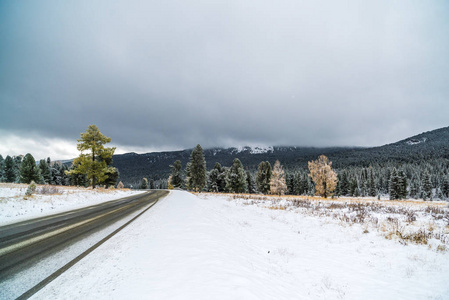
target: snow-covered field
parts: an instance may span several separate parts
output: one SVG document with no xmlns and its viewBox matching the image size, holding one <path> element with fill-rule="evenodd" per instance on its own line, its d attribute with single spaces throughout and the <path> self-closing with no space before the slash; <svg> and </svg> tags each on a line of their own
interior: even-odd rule
<svg viewBox="0 0 449 300">
<path fill-rule="evenodd" d="M 25 194 L 28 185 L 22 184 L 0 183 L 0 226 L 32 218 L 39 217 L 88 206 L 133 195 L 142 192 L 138 192 L 125 189 L 121 190 L 115 189 L 95 189 L 95 190 L 83 188 L 55 186 L 44 186 L 38 185 L 36 193 L 30 197 L 26 197 Z M 41 194 L 51 192 L 53 194 Z"/>
<path fill-rule="evenodd" d="M 449 255 L 447 251 L 412 242 L 401 244 L 397 238 L 386 239 L 382 231 L 368 225 L 347 222 L 332 215 L 310 213 L 309 208 L 297 206 L 278 208 L 262 199 L 260 201 L 207 194 L 197 196 L 181 191 L 172 191 L 170 195 L 162 200 L 138 219 L 35 295 L 35 299 L 380 299 L 449 299 Z"/>
</svg>

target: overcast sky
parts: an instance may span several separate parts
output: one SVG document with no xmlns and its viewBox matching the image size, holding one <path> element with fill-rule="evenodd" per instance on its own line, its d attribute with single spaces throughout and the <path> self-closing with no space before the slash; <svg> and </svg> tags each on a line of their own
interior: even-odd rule
<svg viewBox="0 0 449 300">
<path fill-rule="evenodd" d="M 169 150 L 191 148 L 200 143 L 203 147 L 256 145 L 339 146 L 378 146 L 449 125 L 449 1 L 378 1 L 225 0 L 103 1 L 82 0 L 70 1 L 0 1 L 0 152 L 3 156 L 30 153 L 37 159 L 51 156 L 54 160 L 77 157 L 76 140 L 89 124 L 96 124 L 105 135 L 111 137 L 118 153 Z"/>
</svg>

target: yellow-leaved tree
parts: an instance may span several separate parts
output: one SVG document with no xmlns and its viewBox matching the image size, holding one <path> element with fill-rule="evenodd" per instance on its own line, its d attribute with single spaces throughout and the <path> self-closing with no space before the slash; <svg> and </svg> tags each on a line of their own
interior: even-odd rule
<svg viewBox="0 0 449 300">
<path fill-rule="evenodd" d="M 270 193 L 274 195 L 284 195 L 287 190 L 287 187 L 285 178 L 285 174 L 283 168 L 280 163 L 278 159 L 274 165 L 271 176 L 270 183 Z"/>
<path fill-rule="evenodd" d="M 337 185 L 337 174 L 331 168 L 332 162 L 328 161 L 328 157 L 321 155 L 318 159 L 314 161 L 308 162 L 308 165 L 310 173 L 309 175 L 312 179 L 315 184 L 315 195 L 325 197 L 332 196 L 335 189 Z"/>
<path fill-rule="evenodd" d="M 81 174 L 85 174 L 90 181 L 94 189 L 98 183 L 102 183 L 106 181 L 110 175 L 108 175 L 118 173 L 115 168 L 107 165 L 112 164 L 112 157 L 115 151 L 116 147 L 108 148 L 104 147 L 104 144 L 111 142 L 111 138 L 105 136 L 101 133 L 96 125 L 89 125 L 87 131 L 81 134 L 81 138 L 76 141 L 78 141 L 77 148 L 81 153 L 73 162 L 73 169 L 68 173 Z M 87 151 L 87 154 L 82 152 Z"/>
</svg>

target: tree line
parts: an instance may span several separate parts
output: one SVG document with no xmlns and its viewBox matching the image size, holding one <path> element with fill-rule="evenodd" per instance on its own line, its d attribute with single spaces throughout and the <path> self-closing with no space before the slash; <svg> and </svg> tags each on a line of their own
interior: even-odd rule
<svg viewBox="0 0 449 300">
<path fill-rule="evenodd" d="M 115 186 L 119 177 L 119 173 L 117 168 L 112 167 L 112 157 L 116 148 L 108 148 L 103 146 L 112 139 L 104 136 L 95 125 L 90 125 L 78 140 L 77 149 L 81 152 L 79 157 L 74 160 L 71 167 L 59 162 L 52 162 L 50 158 L 42 159 L 37 162 L 31 154 L 29 153 L 24 156 L 16 156 L 12 157 L 8 155 L 5 159 L 0 154 L 0 182 L 21 183 L 29 184 L 33 182 L 40 184 L 63 185 L 82 186 L 86 187 L 90 185 L 94 188 L 98 185 L 102 185 L 106 187 Z"/>
<path fill-rule="evenodd" d="M 203 191 L 225 193 L 249 193 L 303 195 L 319 195 L 325 197 L 333 196 L 372 197 L 386 196 L 392 199 L 421 198 L 425 200 L 440 199 L 449 199 L 449 165 L 447 160 L 441 159 L 430 160 L 425 162 L 405 163 L 387 162 L 380 164 L 374 164 L 367 167 L 348 167 L 333 170 L 329 161 L 323 154 L 315 161 L 309 161 L 307 169 L 284 170 L 278 160 L 273 167 L 267 160 L 259 163 L 257 170 L 252 172 L 244 168 L 240 160 L 236 158 L 231 166 L 227 167 L 217 163 L 210 171 L 206 171 L 206 164 L 201 146 L 197 145 L 191 154 L 190 159 L 186 166 L 185 170 L 182 170 L 181 162 L 177 159 L 171 167 L 171 172 L 168 182 L 168 188 L 183 188 L 194 191 Z"/>
</svg>

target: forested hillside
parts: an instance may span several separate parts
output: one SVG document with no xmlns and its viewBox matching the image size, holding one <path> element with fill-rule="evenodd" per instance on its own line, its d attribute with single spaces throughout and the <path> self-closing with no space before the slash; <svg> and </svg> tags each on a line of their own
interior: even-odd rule
<svg viewBox="0 0 449 300">
<path fill-rule="evenodd" d="M 276 159 L 280 161 L 286 171 L 291 191 L 296 188 L 296 193 L 308 193 L 312 188 L 307 179 L 307 163 L 322 154 L 326 155 L 333 162 L 333 166 L 341 176 L 345 173 L 348 181 L 348 187 L 343 186 L 344 191 L 348 189 L 347 194 L 356 195 L 367 195 L 369 190 L 368 183 L 369 172 L 373 173 L 374 181 L 370 184 L 376 186 L 376 194 L 380 193 L 384 194 L 388 193 L 390 176 L 394 169 L 402 170 L 408 178 L 408 188 L 411 197 L 419 194 L 425 172 L 429 173 L 433 188 L 438 189 L 435 193 L 441 192 L 449 172 L 449 126 L 408 138 L 395 143 L 373 148 L 344 148 L 282 147 L 269 147 L 265 148 L 255 147 L 231 148 L 225 149 L 219 148 L 203 150 L 208 170 L 212 169 L 217 161 L 223 166 L 230 166 L 235 158 L 239 159 L 247 170 L 254 174 L 260 161 L 269 161 L 273 166 Z M 120 170 L 120 179 L 127 185 L 138 186 L 143 177 L 159 182 L 167 179 L 170 173 L 170 165 L 179 159 L 184 169 L 189 159 L 192 150 L 166 152 L 139 154 L 131 153 L 114 156 L 114 166 Z M 293 188 L 293 181 L 297 182 L 302 180 L 304 183 L 295 183 Z"/>
</svg>

